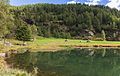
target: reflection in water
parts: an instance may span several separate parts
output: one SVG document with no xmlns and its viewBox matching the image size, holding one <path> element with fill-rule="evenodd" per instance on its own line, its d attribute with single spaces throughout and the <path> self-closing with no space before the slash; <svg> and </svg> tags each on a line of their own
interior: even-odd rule
<svg viewBox="0 0 120 76">
<path fill-rule="evenodd" d="M 26 70 L 33 73 L 33 72 L 38 71 L 36 72 L 38 76 L 120 76 L 120 49 L 107 49 L 103 48 L 105 49 L 73 49 L 68 51 L 50 52 L 39 52 L 35 53 L 31 52 L 22 53 L 14 55 L 7 59 L 8 64 L 12 64 L 14 68 L 17 68 Z"/>
</svg>

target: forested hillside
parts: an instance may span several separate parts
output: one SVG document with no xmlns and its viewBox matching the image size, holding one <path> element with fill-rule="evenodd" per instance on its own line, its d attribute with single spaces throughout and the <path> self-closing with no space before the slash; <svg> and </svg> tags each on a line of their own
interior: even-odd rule
<svg viewBox="0 0 120 76">
<path fill-rule="evenodd" d="M 29 39 L 33 38 L 38 35 L 39 36 L 47 37 L 66 38 L 75 38 L 82 39 L 101 40 L 120 40 L 120 11 L 119 11 L 115 9 L 110 9 L 109 7 L 101 6 L 90 6 L 82 4 L 68 4 L 70 5 L 64 4 L 59 4 L 61 5 L 55 4 L 37 4 L 21 6 L 13 6 L 9 5 L 9 0 L 2 0 L 4 1 L 0 1 L 0 20 L 1 18 L 0 25 L 0 37 L 5 38 L 15 38 L 19 40 L 26 41 L 31 40 Z"/>
<path fill-rule="evenodd" d="M 21 21 L 21 20 L 28 24 L 29 26 L 36 25 L 38 30 L 37 29 L 37 34 L 40 36 L 49 37 L 66 38 L 76 38 L 89 39 L 93 39 L 104 38 L 104 37 L 108 40 L 119 40 L 120 38 L 120 13 L 119 11 L 115 9 L 111 9 L 107 7 L 103 6 L 91 6 L 79 4 L 72 5 L 74 4 L 67 5 L 65 4 L 61 5 L 47 4 L 36 4 L 34 5 L 29 5 L 17 7 L 13 7 L 13 9 L 11 9 L 11 14 L 12 12 L 15 16 L 13 17 L 17 20 L 19 20 L 17 22 Z M 15 22 L 17 26 L 19 24 L 21 24 Z"/>
</svg>

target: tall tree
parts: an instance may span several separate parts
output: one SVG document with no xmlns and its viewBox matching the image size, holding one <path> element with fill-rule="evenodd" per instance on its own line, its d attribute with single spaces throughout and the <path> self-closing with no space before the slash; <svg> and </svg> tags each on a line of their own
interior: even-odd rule
<svg viewBox="0 0 120 76">
<path fill-rule="evenodd" d="M 6 0 L 2 0 L 1 2 L 0 0 L 0 35 L 3 39 L 4 37 L 4 43 L 5 41 L 5 35 L 9 33 L 11 31 L 9 30 L 12 26 L 10 25 L 13 25 L 13 18 L 9 11 L 9 6 L 10 5 L 6 4 Z"/>
<path fill-rule="evenodd" d="M 35 40 L 38 33 L 37 32 L 37 26 L 33 25 L 30 25 L 31 32 L 33 40 Z"/>
<path fill-rule="evenodd" d="M 32 37 L 30 27 L 29 27 L 25 25 L 21 25 L 23 26 L 19 26 L 16 30 L 16 38 L 19 40 L 24 41 L 22 42 L 29 41 L 30 41 L 31 37 Z"/>
<path fill-rule="evenodd" d="M 104 42 L 106 39 L 106 35 L 104 30 L 102 30 L 102 35 Z"/>
</svg>

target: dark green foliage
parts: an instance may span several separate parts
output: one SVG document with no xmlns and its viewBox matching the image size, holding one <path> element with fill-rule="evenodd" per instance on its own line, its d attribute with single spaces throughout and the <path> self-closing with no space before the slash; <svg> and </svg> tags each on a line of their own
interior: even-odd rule
<svg viewBox="0 0 120 76">
<path fill-rule="evenodd" d="M 70 5 L 64 4 L 60 5 L 48 4 L 36 4 L 34 5 L 29 5 L 17 7 L 14 7 L 11 11 L 15 16 L 16 19 L 21 19 L 26 23 L 30 25 L 36 25 L 38 29 L 37 31 L 39 36 L 49 37 L 66 38 L 80 37 L 80 38 L 89 36 L 89 31 L 91 31 L 95 34 L 93 35 L 101 34 L 101 36 L 103 35 L 102 32 L 102 30 L 104 30 L 106 34 L 106 38 L 114 37 L 114 35 L 119 36 L 120 34 L 117 32 L 120 32 L 120 13 L 119 11 L 115 9 L 111 9 L 107 7 L 103 6 L 91 6 L 79 4 L 73 5 L 74 4 Z M 109 33 L 111 32 L 109 31 L 115 31 L 113 32 Z M 94 37 L 98 37 L 96 36 L 91 36 Z M 88 30 L 87 32 L 85 31 Z"/>
<path fill-rule="evenodd" d="M 29 27 L 27 26 L 21 26 L 17 27 L 17 28 L 15 32 L 16 32 L 16 39 L 23 41 L 30 41 L 31 37 L 31 31 Z"/>
</svg>

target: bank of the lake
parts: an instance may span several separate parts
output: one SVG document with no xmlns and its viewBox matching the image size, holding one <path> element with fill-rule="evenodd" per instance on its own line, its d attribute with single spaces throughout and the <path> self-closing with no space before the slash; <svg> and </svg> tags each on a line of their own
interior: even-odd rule
<svg viewBox="0 0 120 76">
<path fill-rule="evenodd" d="M 31 74 L 29 73 L 27 73 L 27 71 L 13 68 L 9 67 L 10 66 L 6 63 L 5 58 L 1 57 L 0 58 L 0 76 L 31 76 Z"/>
<path fill-rule="evenodd" d="M 77 48 L 88 47 L 86 48 L 90 47 L 88 48 L 93 47 L 106 47 L 111 48 L 109 47 L 115 48 L 120 47 L 120 41 L 93 41 L 87 40 L 71 39 L 66 39 L 68 40 L 64 39 L 50 38 L 45 38 L 39 37 L 34 41 L 26 42 L 26 45 L 24 46 L 22 46 L 23 42 L 21 41 L 16 40 L 12 39 L 5 40 L 11 43 L 13 45 L 11 46 L 5 46 L 2 44 L 0 44 L 1 45 L 0 48 L 1 52 L 3 52 L 11 50 L 15 50 L 23 48 L 27 48 L 35 50 L 48 51 L 54 51 L 66 49 L 71 48 Z"/>
</svg>

